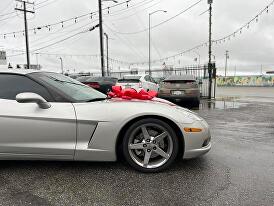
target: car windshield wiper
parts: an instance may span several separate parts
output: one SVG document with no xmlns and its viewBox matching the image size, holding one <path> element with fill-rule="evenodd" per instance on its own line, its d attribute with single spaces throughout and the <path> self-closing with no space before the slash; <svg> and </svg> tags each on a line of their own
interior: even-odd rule
<svg viewBox="0 0 274 206">
<path fill-rule="evenodd" d="M 104 97 L 106 98 L 96 98 L 85 101 L 88 102 L 93 102 L 106 100 L 111 98 L 107 97 Z"/>
</svg>

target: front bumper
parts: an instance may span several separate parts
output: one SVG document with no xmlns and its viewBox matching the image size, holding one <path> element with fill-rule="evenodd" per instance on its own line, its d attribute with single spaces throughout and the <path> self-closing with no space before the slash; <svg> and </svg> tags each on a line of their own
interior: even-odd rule
<svg viewBox="0 0 274 206">
<path fill-rule="evenodd" d="M 183 159 L 189 159 L 193 158 L 198 157 L 205 154 L 210 151 L 212 146 L 211 141 L 211 135 L 210 131 L 209 126 L 205 120 L 201 118 L 194 114 L 190 114 L 190 117 L 194 119 L 198 119 L 196 120 L 192 123 L 188 124 L 181 124 L 180 126 L 182 130 L 183 134 L 184 142 L 184 152 Z M 200 132 L 188 132 L 184 131 L 185 126 L 186 127 L 191 128 L 200 128 L 203 130 Z"/>
<path fill-rule="evenodd" d="M 190 159 L 198 157 L 203 155 L 209 152 L 210 151 L 212 146 L 211 147 L 211 143 L 208 144 L 208 145 L 199 149 L 196 149 L 185 151 L 183 158 L 184 159 Z"/>
<path fill-rule="evenodd" d="M 199 98 L 199 96 L 180 96 L 170 95 L 166 95 L 158 94 L 158 98 L 160 98 L 170 100 L 174 100 L 172 101 L 177 100 L 183 101 L 198 100 Z"/>
</svg>

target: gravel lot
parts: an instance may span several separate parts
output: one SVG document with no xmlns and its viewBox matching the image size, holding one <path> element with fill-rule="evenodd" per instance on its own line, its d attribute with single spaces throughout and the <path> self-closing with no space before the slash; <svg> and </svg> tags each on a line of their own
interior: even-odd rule
<svg viewBox="0 0 274 206">
<path fill-rule="evenodd" d="M 170 170 L 156 174 L 144 174 L 136 172 L 121 163 L 85 163 L 63 162 L 17 162 L 11 161 L 1 162 L 0 171 L 0 205 L 136 205 L 252 205 L 274 205 L 274 96 L 274 90 L 269 89 L 270 93 L 266 92 L 260 97 L 239 89 L 242 93 L 243 98 L 237 98 L 235 102 L 226 97 L 233 95 L 236 90 L 230 89 L 218 89 L 219 100 L 215 102 L 204 102 L 199 112 L 211 125 L 213 140 L 213 150 L 205 156 L 197 159 L 177 162 Z"/>
</svg>

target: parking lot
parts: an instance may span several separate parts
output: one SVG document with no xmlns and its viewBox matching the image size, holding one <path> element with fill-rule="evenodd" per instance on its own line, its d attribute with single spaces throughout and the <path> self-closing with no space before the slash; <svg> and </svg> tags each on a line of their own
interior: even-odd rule
<svg viewBox="0 0 274 206">
<path fill-rule="evenodd" d="M 155 174 L 145 174 L 134 171 L 122 163 L 51 162 L 34 162 L 2 161 L 0 169 L 0 205 L 274 205 L 274 109 L 273 105 L 274 99 L 274 88 L 224 88 L 218 89 L 216 102 L 203 100 L 198 113 L 207 120 L 211 127 L 213 147 L 209 154 L 197 159 L 185 161 L 180 160 L 170 169 L 164 172 Z"/>
</svg>

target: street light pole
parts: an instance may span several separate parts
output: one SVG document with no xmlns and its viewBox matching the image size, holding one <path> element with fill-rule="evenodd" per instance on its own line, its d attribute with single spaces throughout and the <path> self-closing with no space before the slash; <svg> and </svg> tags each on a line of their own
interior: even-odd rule
<svg viewBox="0 0 274 206">
<path fill-rule="evenodd" d="M 151 16 L 156 13 L 158 12 L 162 12 L 166 13 L 168 11 L 162 10 L 158 10 L 156 11 L 155 11 L 151 13 L 149 13 L 149 74 L 151 77 Z"/>
<path fill-rule="evenodd" d="M 64 74 L 63 61 L 62 57 L 59 58 L 61 63 L 61 68 L 62 74 Z"/>
<path fill-rule="evenodd" d="M 107 75 L 110 76 L 109 67 L 109 38 L 108 34 L 104 33 L 104 34 L 106 38 L 106 42 L 107 56 Z"/>
</svg>

